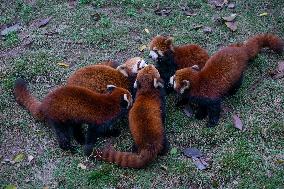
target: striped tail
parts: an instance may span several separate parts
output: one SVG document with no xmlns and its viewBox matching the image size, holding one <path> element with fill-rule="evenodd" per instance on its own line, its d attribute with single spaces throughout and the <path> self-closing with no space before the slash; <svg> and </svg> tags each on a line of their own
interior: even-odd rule
<svg viewBox="0 0 284 189">
<path fill-rule="evenodd" d="M 282 53 L 284 44 L 283 40 L 276 35 L 272 34 L 258 34 L 260 35 L 256 35 L 250 38 L 245 42 L 243 47 L 246 48 L 246 51 L 248 55 L 249 59 L 253 59 L 260 51 L 262 48 L 267 47 L 276 52 L 277 53 Z"/>
<path fill-rule="evenodd" d="M 151 149 L 142 149 L 139 154 L 128 152 L 124 152 L 116 151 L 113 147 L 109 147 L 95 153 L 95 157 L 100 160 L 102 160 L 108 162 L 114 163 L 122 167 L 129 168 L 141 168 L 145 167 L 148 163 L 152 162 L 157 156 L 158 154 L 158 150 Z"/>
<path fill-rule="evenodd" d="M 28 109 L 31 113 L 36 119 L 43 120 L 44 118 L 40 110 L 40 108 L 41 102 L 33 96 L 30 92 L 27 87 L 27 82 L 24 80 L 20 78 L 18 78 L 15 82 L 14 90 L 14 94 L 17 102 L 21 105 Z"/>
</svg>

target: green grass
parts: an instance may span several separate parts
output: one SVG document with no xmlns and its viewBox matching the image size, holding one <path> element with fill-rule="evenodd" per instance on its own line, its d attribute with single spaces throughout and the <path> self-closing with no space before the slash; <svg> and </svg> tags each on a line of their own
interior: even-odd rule
<svg viewBox="0 0 284 189">
<path fill-rule="evenodd" d="M 0 5 L 0 26 L 5 25 L 10 26 L 19 22 L 23 28 L 19 31 L 0 38 L 0 125 L 0 183 L 1 189 L 10 184 L 22 188 L 41 188 L 45 186 L 53 188 L 218 188 L 283 188 L 284 130 L 284 79 L 274 80 L 266 76 L 268 71 L 276 69 L 278 61 L 283 60 L 284 56 L 264 51 L 250 64 L 245 74 L 242 86 L 235 96 L 225 99 L 223 105 L 231 110 L 223 111 L 219 125 L 214 129 L 205 128 L 206 121 L 201 121 L 186 117 L 181 110 L 174 108 L 174 95 L 167 96 L 167 115 L 165 128 L 172 148 L 177 148 L 177 153 L 159 157 L 152 164 L 141 170 L 125 169 L 99 161 L 85 160 L 82 148 L 78 146 L 78 154 L 74 155 L 63 151 L 59 148 L 53 131 L 44 123 L 36 121 L 29 113 L 15 102 L 12 92 L 13 84 L 16 78 L 22 77 L 29 82 L 32 93 L 40 99 L 56 86 L 64 85 L 67 77 L 78 68 L 107 59 L 112 59 L 122 63 L 129 57 L 143 56 L 151 63 L 147 56 L 149 52 L 139 52 L 139 47 L 149 43 L 150 39 L 157 34 L 165 34 L 173 36 L 176 44 L 193 43 L 199 44 L 211 54 L 217 51 L 220 46 L 243 41 L 255 34 L 263 32 L 272 32 L 284 38 L 283 4 L 279 1 L 236 1 L 236 8 L 219 10 L 211 6 L 205 0 L 191 1 L 183 1 L 198 14 L 192 17 L 186 17 L 181 10 L 180 5 L 181 1 L 160 0 L 160 7 L 170 7 L 172 11 L 168 17 L 157 16 L 154 12 L 158 2 L 147 0 L 116 0 L 112 1 L 102 0 L 80 0 L 72 10 L 65 1 L 39 0 L 31 1 L 18 0 L 13 3 L 6 1 Z M 196 147 L 213 160 L 209 170 L 199 171 L 189 158 L 185 157 L 182 152 L 185 147 Z M 123 120 L 119 125 L 124 132 L 114 140 L 115 148 L 124 151 L 130 151 L 133 140 L 127 128 L 127 121 Z M 232 32 L 222 23 L 217 23 L 211 18 L 226 16 L 232 13 L 237 13 L 238 28 L 236 32 Z M 20 152 L 34 156 L 34 160 L 29 164 L 27 159 L 15 164 L 3 163 L 4 159 L 11 159 Z M 239 114 L 246 130 L 242 132 L 233 127 L 232 118 L 233 114 Z M 30 28 L 33 20 L 51 17 L 50 23 L 41 28 Z M 192 28 L 197 25 L 210 26 L 214 31 L 205 35 L 201 29 L 196 30 Z M 22 34 L 29 35 L 33 42 L 30 47 L 22 46 Z M 67 62 L 70 68 L 59 67 L 58 62 Z M 86 170 L 76 167 L 80 162 L 88 166 Z M 268 12 L 268 16 L 258 17 L 262 12 Z M 44 32 L 56 32 L 48 37 Z M 149 34 L 145 32 L 145 28 L 149 29 Z M 99 145 L 105 144 L 103 139 Z M 256 88 L 252 89 L 257 81 Z"/>
</svg>

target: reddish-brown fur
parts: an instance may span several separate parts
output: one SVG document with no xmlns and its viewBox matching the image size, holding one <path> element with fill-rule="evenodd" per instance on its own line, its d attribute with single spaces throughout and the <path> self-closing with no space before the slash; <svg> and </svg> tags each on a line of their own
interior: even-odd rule
<svg viewBox="0 0 284 189">
<path fill-rule="evenodd" d="M 135 103 L 129 113 L 129 125 L 131 133 L 138 151 L 137 153 L 123 152 L 115 151 L 112 147 L 106 148 L 101 151 L 98 151 L 96 155 L 97 158 L 106 161 L 115 163 L 122 167 L 141 168 L 145 166 L 156 158 L 158 154 L 162 152 L 167 150 L 167 140 L 164 134 L 164 127 L 163 108 L 164 104 L 160 86 L 154 87 L 154 77 L 158 80 L 160 79 L 160 75 L 153 65 L 150 65 L 139 71 L 136 82 L 138 91 L 137 92 Z"/>
<path fill-rule="evenodd" d="M 68 134 L 70 129 L 74 126 L 79 128 L 84 123 L 92 125 L 89 130 L 95 131 L 96 127 L 106 125 L 109 127 L 108 123 L 116 118 L 121 114 L 126 113 L 126 107 L 121 106 L 124 101 L 124 93 L 131 104 L 132 101 L 131 94 L 125 89 L 117 87 L 112 87 L 110 92 L 104 94 L 96 93 L 86 88 L 77 86 L 62 86 L 47 94 L 47 95 L 41 102 L 31 95 L 24 80 L 18 79 L 15 84 L 14 93 L 17 101 L 29 110 L 32 114 L 34 116 L 39 119 L 44 119 L 54 126 L 57 131 L 58 138 L 60 145 L 63 149 L 69 149 L 70 145 L 70 140 Z M 89 142 L 87 137 L 87 145 L 96 139 L 91 138 L 92 134 L 95 135 L 95 133 L 90 133 L 88 130 Z M 66 140 L 61 138 L 66 136 Z"/>
<path fill-rule="evenodd" d="M 168 37 L 158 35 L 158 36 L 154 37 L 150 43 L 150 50 L 159 51 L 164 55 L 168 50 L 173 51 L 174 57 L 174 61 L 177 66 L 177 69 L 180 69 L 193 66 L 194 65 L 198 65 L 200 69 L 201 68 L 205 65 L 206 61 L 210 58 L 207 52 L 199 46 L 194 44 L 189 44 L 178 46 L 174 46 L 172 42 L 172 39 Z"/>
<path fill-rule="evenodd" d="M 130 58 L 124 64 L 116 68 L 116 69 L 111 66 L 112 61 L 106 61 L 96 65 L 91 65 L 81 68 L 76 71 L 69 77 L 67 81 L 67 86 L 72 85 L 84 87 L 99 93 L 106 93 L 106 85 L 113 85 L 127 89 L 131 91 L 132 89 L 133 83 L 135 79 L 137 73 L 133 73 L 133 69 L 136 65 L 138 71 L 139 69 L 138 63 L 142 60 L 140 57 Z M 125 72 L 128 76 L 124 75 L 121 70 Z"/>
<path fill-rule="evenodd" d="M 242 75 L 246 68 L 248 61 L 256 56 L 263 47 L 268 47 L 278 53 L 283 52 L 283 41 L 278 37 L 272 34 L 260 34 L 248 39 L 243 45 L 239 44 L 227 47 L 217 52 L 207 61 L 205 66 L 201 71 L 197 71 L 191 68 L 185 68 L 177 71 L 174 77 L 175 81 L 175 90 L 179 92 L 187 85 L 188 86 L 184 80 L 189 81 L 189 89 L 186 94 L 190 100 L 194 101 L 200 104 L 204 107 L 204 111 L 209 108 L 208 112 L 209 114 L 209 122 L 211 121 L 211 125 L 212 126 L 218 122 L 219 116 L 218 104 L 221 98 L 229 93 L 233 90 L 239 87 L 241 83 Z M 210 110 L 217 112 L 214 119 L 214 115 L 210 121 Z M 216 108 L 211 108 L 213 103 Z"/>
<path fill-rule="evenodd" d="M 119 66 L 119 63 L 115 61 L 107 60 L 109 61 L 104 61 L 97 64 L 101 65 L 105 65 L 111 67 L 115 69 Z"/>
</svg>

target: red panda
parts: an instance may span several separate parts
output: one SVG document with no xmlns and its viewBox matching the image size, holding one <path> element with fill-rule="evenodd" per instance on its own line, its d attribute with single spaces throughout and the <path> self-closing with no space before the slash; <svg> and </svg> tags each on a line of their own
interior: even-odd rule
<svg viewBox="0 0 284 189">
<path fill-rule="evenodd" d="M 207 52 L 199 46 L 194 44 L 190 44 L 179 46 L 174 46 L 172 37 L 167 37 L 158 35 L 152 39 L 149 45 L 150 52 L 149 57 L 153 59 L 158 70 L 161 75 L 161 77 L 167 85 L 166 88 L 167 92 L 170 92 L 170 89 L 168 85 L 170 77 L 174 74 L 176 70 L 197 65 L 201 69 L 209 58 L 209 56 Z"/>
<path fill-rule="evenodd" d="M 67 83 L 67 87 L 72 85 L 84 87 L 99 93 L 106 93 L 106 86 L 110 84 L 127 89 L 133 93 L 133 84 L 135 80 L 138 71 L 147 65 L 143 58 L 138 57 L 128 59 L 124 64 L 119 66 L 115 69 L 109 66 L 109 62 L 104 62 L 103 64 L 91 65 L 81 68 L 76 71 L 68 78 Z"/>
<path fill-rule="evenodd" d="M 160 75 L 158 71 L 153 65 L 149 65 L 138 72 L 137 78 L 134 85 L 137 88 L 136 99 L 129 113 L 129 127 L 135 143 L 136 153 L 124 152 L 115 151 L 112 147 L 105 148 L 101 150 L 97 150 L 95 153 L 95 157 L 102 160 L 115 163 L 122 167 L 137 168 L 142 168 L 155 159 L 158 154 L 165 154 L 168 150 L 169 144 L 164 132 L 164 101 L 163 82 L 160 78 Z"/>
<path fill-rule="evenodd" d="M 29 110 L 35 118 L 42 120 L 46 120 L 55 130 L 59 144 L 62 149 L 74 151 L 74 147 L 69 143 L 73 134 L 74 139 L 81 143 L 85 142 L 85 151 L 86 155 L 91 155 L 93 145 L 96 141 L 96 138 L 102 135 L 111 133 L 112 122 L 122 115 L 127 113 L 127 109 L 132 105 L 132 98 L 130 93 L 125 89 L 111 85 L 107 86 L 108 93 L 104 94 L 96 93 L 86 88 L 75 86 L 63 86 L 58 88 L 51 92 L 50 91 L 41 102 L 34 97 L 27 88 L 26 82 L 22 79 L 17 79 L 15 83 L 14 93 L 17 102 Z M 87 135 L 85 140 L 83 133 L 82 123 L 88 124 Z"/>
<path fill-rule="evenodd" d="M 174 76 L 170 78 L 170 82 L 178 93 L 183 94 L 183 97 L 188 99 L 189 102 L 193 102 L 199 105 L 196 115 L 196 118 L 201 119 L 205 118 L 208 113 L 209 119 L 207 126 L 211 127 L 215 126 L 219 120 L 221 107 L 220 107 L 222 98 L 226 95 L 234 94 L 241 85 L 243 73 L 247 66 L 248 61 L 256 56 L 263 47 L 267 47 L 280 54 L 283 50 L 283 41 L 278 36 L 271 34 L 260 34 L 248 39 L 243 45 L 239 44 L 230 46 L 222 49 L 214 54 L 206 63 L 204 67 L 200 71 L 190 68 L 186 68 L 179 70 L 177 70 Z"/>
<path fill-rule="evenodd" d="M 109 61 L 103 61 L 97 64 L 100 65 L 105 65 L 111 67 L 115 69 L 119 66 L 119 63 L 115 61 L 107 60 Z"/>
</svg>

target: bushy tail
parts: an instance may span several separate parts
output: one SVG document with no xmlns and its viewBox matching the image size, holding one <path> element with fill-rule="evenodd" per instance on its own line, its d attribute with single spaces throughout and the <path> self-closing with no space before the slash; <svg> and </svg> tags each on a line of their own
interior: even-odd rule
<svg viewBox="0 0 284 189">
<path fill-rule="evenodd" d="M 100 160 L 102 160 L 108 162 L 114 163 L 122 167 L 133 168 L 142 168 L 152 161 L 157 157 L 158 152 L 157 150 L 153 150 L 145 149 L 141 150 L 139 154 L 127 152 L 124 152 L 116 151 L 113 147 L 109 147 L 95 153 L 95 157 Z"/>
<path fill-rule="evenodd" d="M 41 104 L 41 102 L 34 97 L 30 92 L 27 87 L 27 82 L 20 78 L 15 81 L 14 92 L 15 97 L 17 102 L 29 110 L 33 116 L 37 119 L 42 120 L 43 118 L 43 116 L 39 108 Z"/>
<path fill-rule="evenodd" d="M 245 42 L 243 47 L 246 48 L 246 52 L 247 52 L 249 59 L 253 59 L 259 52 L 262 48 L 267 47 L 276 52 L 276 53 L 280 53 L 283 52 L 283 48 L 284 44 L 283 40 L 277 36 L 273 34 L 260 34 L 250 38 Z"/>
</svg>

